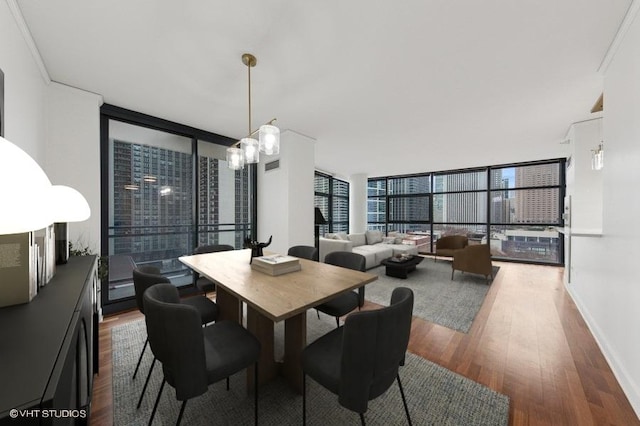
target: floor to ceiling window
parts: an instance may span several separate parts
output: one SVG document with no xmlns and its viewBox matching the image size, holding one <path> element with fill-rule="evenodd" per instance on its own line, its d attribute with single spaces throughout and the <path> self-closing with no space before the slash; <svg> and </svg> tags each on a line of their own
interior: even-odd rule
<svg viewBox="0 0 640 426">
<path fill-rule="evenodd" d="M 563 240 L 556 229 L 564 224 L 561 217 L 564 197 L 564 159 L 431 173 L 408 176 L 397 176 L 370 178 L 368 184 L 368 228 L 381 230 L 387 233 L 394 232 L 413 234 L 422 243 L 422 252 L 433 252 L 435 242 L 442 236 L 456 234 L 468 236 L 470 244 L 489 244 L 494 257 L 498 259 L 526 261 L 555 264 L 563 263 Z"/>
<path fill-rule="evenodd" d="M 326 174 L 322 173 L 316 171 L 314 176 L 315 206 L 320 209 L 327 223 L 320 225 L 320 236 L 330 232 L 343 232 L 347 233 L 349 230 L 349 183 Z"/>
<path fill-rule="evenodd" d="M 137 266 L 148 265 L 155 266 L 178 287 L 191 287 L 193 277 L 190 271 L 177 258 L 192 253 L 196 246 L 204 244 L 228 244 L 241 249 L 243 240 L 254 230 L 255 216 L 255 166 L 234 172 L 227 167 L 225 153 L 228 138 L 114 107 L 106 104 L 101 111 L 102 205 L 102 255 L 109 258 L 109 274 L 103 286 L 103 305 L 107 311 L 129 307 L 133 301 L 132 269 Z"/>
</svg>

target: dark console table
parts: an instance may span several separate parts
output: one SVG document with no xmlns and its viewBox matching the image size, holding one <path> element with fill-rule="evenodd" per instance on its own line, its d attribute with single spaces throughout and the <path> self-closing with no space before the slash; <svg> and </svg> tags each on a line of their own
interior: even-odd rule
<svg viewBox="0 0 640 426">
<path fill-rule="evenodd" d="M 88 423 L 93 381 L 98 365 L 97 293 L 99 284 L 97 277 L 96 256 L 70 257 L 67 264 L 57 266 L 55 275 L 30 303 L 8 307 L 0 308 L 0 425 L 71 425 Z"/>
<path fill-rule="evenodd" d="M 416 265 L 423 261 L 423 257 L 414 255 L 409 258 L 405 260 L 400 261 L 394 260 L 396 258 L 387 258 L 380 263 L 386 267 L 385 273 L 388 276 L 405 279 L 407 278 L 408 274 L 416 269 Z"/>
</svg>

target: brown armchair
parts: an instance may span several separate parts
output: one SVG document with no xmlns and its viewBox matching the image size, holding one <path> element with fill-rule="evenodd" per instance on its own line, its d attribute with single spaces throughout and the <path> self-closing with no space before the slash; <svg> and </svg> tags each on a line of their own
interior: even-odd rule
<svg viewBox="0 0 640 426">
<path fill-rule="evenodd" d="M 452 268 L 452 275 L 451 279 L 453 280 L 454 272 L 456 270 L 484 275 L 487 280 L 487 284 L 489 284 L 489 277 L 493 278 L 491 256 L 490 249 L 488 244 L 481 244 L 479 245 L 472 245 L 456 252 L 453 257 Z"/>
<path fill-rule="evenodd" d="M 438 256 L 453 257 L 455 252 L 468 246 L 468 240 L 466 236 L 460 235 L 450 235 L 439 238 L 436 242 L 435 255 Z M 436 257 L 434 255 L 434 262 L 436 261 Z"/>
</svg>

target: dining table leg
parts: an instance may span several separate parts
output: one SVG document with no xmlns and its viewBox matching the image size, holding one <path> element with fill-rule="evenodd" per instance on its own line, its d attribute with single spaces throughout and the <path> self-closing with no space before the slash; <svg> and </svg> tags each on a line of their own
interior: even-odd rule
<svg viewBox="0 0 640 426">
<path fill-rule="evenodd" d="M 240 300 L 235 296 L 224 289 L 220 286 L 217 286 L 216 291 L 216 303 L 218 306 L 218 321 L 223 320 L 230 320 L 242 324 L 242 313 Z"/>
<path fill-rule="evenodd" d="M 306 311 L 285 320 L 285 350 L 282 368 L 282 373 L 288 382 L 292 389 L 301 394 L 303 390 L 303 375 L 301 363 L 302 352 L 306 345 L 306 336 L 307 326 L 306 322 L 307 316 Z"/>
<path fill-rule="evenodd" d="M 278 373 L 278 368 L 274 356 L 274 322 L 247 304 L 247 328 L 259 341 L 261 345 L 260 354 L 258 361 L 258 384 L 262 384 L 275 378 Z M 253 367 L 249 367 L 247 377 L 248 390 L 252 390 L 254 386 L 254 376 Z"/>
</svg>

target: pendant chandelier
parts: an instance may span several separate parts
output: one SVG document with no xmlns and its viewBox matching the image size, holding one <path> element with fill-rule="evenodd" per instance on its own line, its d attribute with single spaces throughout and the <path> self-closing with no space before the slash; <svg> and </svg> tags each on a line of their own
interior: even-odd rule
<svg viewBox="0 0 640 426">
<path fill-rule="evenodd" d="M 256 57 L 248 53 L 242 54 L 242 62 L 247 66 L 248 74 L 248 132 L 246 137 L 228 147 L 226 157 L 229 169 L 237 170 L 242 169 L 245 164 L 259 163 L 259 155 L 261 152 L 267 155 L 274 155 L 279 153 L 280 133 L 280 129 L 272 124 L 277 120 L 274 118 L 256 130 L 252 130 L 251 115 L 251 68 L 256 66 L 257 62 Z M 253 137 L 258 132 L 258 141 Z"/>
</svg>

